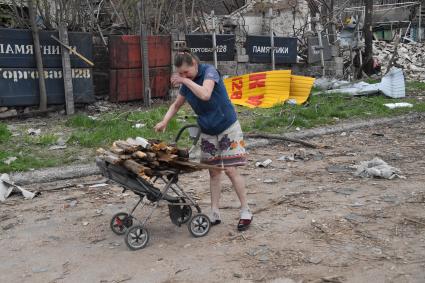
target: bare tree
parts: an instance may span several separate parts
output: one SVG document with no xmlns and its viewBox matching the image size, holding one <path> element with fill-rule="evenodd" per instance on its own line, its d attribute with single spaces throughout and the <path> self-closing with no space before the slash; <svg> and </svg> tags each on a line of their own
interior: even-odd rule
<svg viewBox="0 0 425 283">
<path fill-rule="evenodd" d="M 370 73 L 371 70 L 373 65 L 373 59 L 372 61 L 373 51 L 373 39 L 372 28 L 373 6 L 373 0 L 365 0 L 365 12 L 364 29 L 363 29 L 365 40 L 365 58 L 364 63 L 362 67 L 362 69 L 366 71 L 366 73 Z"/>
</svg>

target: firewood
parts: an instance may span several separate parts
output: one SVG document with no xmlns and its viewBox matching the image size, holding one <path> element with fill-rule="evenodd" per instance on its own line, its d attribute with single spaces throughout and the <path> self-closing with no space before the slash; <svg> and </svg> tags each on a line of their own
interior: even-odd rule
<svg viewBox="0 0 425 283">
<path fill-rule="evenodd" d="M 138 151 L 138 146 L 133 146 L 128 143 L 124 141 L 115 141 L 113 145 L 124 150 L 125 153 L 133 153 L 137 151 Z"/>
<path fill-rule="evenodd" d="M 146 152 L 147 158 L 147 160 L 153 160 L 151 161 L 156 160 L 156 154 L 152 152 Z"/>
<path fill-rule="evenodd" d="M 110 151 L 114 153 L 119 155 L 124 154 L 124 150 L 116 146 L 112 146 L 110 149 Z"/>
<path fill-rule="evenodd" d="M 142 165 L 133 160 L 130 159 L 123 162 L 123 165 L 132 172 L 140 176 L 148 175 L 152 175 L 152 170 L 149 168 L 145 167 Z"/>
<path fill-rule="evenodd" d="M 149 181 L 150 177 L 159 176 L 164 176 L 181 172 L 191 172 L 204 169 L 221 169 L 221 167 L 205 165 L 188 161 L 189 153 L 187 149 L 180 149 L 175 145 L 156 140 L 148 140 L 139 137 L 135 139 L 130 138 L 125 141 L 121 140 L 115 141 L 109 150 L 100 148 L 96 151 L 99 157 L 109 163 L 123 166 L 128 170 L 134 173 L 145 180 Z"/>
<path fill-rule="evenodd" d="M 119 155 L 119 158 L 124 161 L 125 160 L 131 159 L 132 157 L 132 155 Z"/>
<path fill-rule="evenodd" d="M 166 150 L 168 146 L 163 142 L 159 143 L 156 143 L 152 145 L 151 150 L 155 152 L 161 151 L 165 151 Z"/>
<path fill-rule="evenodd" d="M 140 159 L 145 159 L 147 158 L 147 154 L 145 152 L 139 151 L 135 151 L 137 152 L 133 153 L 133 156 Z"/>
</svg>

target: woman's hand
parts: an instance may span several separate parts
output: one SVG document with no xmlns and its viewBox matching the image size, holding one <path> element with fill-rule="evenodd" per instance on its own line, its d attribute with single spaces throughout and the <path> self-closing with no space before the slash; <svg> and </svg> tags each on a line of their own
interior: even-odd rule
<svg viewBox="0 0 425 283">
<path fill-rule="evenodd" d="M 182 84 L 184 83 L 185 78 L 182 77 L 178 74 L 176 73 L 171 76 L 171 83 L 173 87 L 177 87 Z"/>
<path fill-rule="evenodd" d="M 154 128 L 154 130 L 157 132 L 165 132 L 167 125 L 167 123 L 163 121 L 159 122 Z"/>
</svg>

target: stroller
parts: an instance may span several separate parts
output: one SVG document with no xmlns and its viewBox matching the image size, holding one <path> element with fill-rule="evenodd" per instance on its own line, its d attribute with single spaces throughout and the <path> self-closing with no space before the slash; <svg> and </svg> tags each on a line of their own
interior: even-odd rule
<svg viewBox="0 0 425 283">
<path fill-rule="evenodd" d="M 119 184 L 124 188 L 123 192 L 130 190 L 138 196 L 139 200 L 133 208 L 128 212 L 119 212 L 114 215 L 110 222 L 110 227 L 113 232 L 118 235 L 125 235 L 125 242 L 130 250 L 137 250 L 146 247 L 149 241 L 150 235 L 146 225 L 155 210 L 161 201 L 168 202 L 169 214 L 172 223 L 180 227 L 182 225 L 187 223 L 189 232 L 195 237 L 202 237 L 208 234 L 211 225 L 208 216 L 202 213 L 201 209 L 197 203 L 178 185 L 178 177 L 182 172 L 178 169 L 168 170 L 166 176 L 159 174 L 155 175 L 151 183 L 138 176 L 132 172 L 121 166 L 112 164 L 98 158 L 97 157 L 96 162 L 102 173 L 105 177 Z M 188 129 L 190 138 L 193 142 L 192 146 L 188 153 L 193 150 L 200 136 L 200 131 L 197 125 L 185 125 L 178 133 L 175 139 L 176 144 L 178 142 L 183 132 Z M 139 205 L 146 206 L 145 198 L 153 205 L 145 217 L 139 220 L 133 214 L 136 209 Z M 161 190 L 156 185 L 160 179 L 164 184 Z M 196 208 L 196 212 L 193 216 L 192 207 Z"/>
</svg>

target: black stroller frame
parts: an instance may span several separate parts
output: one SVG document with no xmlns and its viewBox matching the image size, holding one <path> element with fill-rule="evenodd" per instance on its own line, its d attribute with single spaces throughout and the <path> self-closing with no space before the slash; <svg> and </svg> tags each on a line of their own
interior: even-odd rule
<svg viewBox="0 0 425 283">
<path fill-rule="evenodd" d="M 154 212 L 160 203 L 164 201 L 168 203 L 169 213 L 172 223 L 178 226 L 187 223 L 190 233 L 195 237 L 201 237 L 206 235 L 209 231 L 211 225 L 208 216 L 202 214 L 202 210 L 194 199 L 188 195 L 178 183 L 178 176 L 182 173 L 179 169 L 167 170 L 167 175 L 158 173 L 151 182 L 145 180 L 124 168 L 118 165 L 111 164 L 97 157 L 96 162 L 101 171 L 104 176 L 124 187 L 123 192 L 130 190 L 134 193 L 139 196 L 139 200 L 129 212 L 120 212 L 115 214 L 110 221 L 111 230 L 118 235 L 125 235 L 125 242 L 129 249 L 136 250 L 146 247 L 149 241 L 150 235 L 146 225 L 151 218 Z M 134 215 L 135 210 L 141 205 L 141 208 L 145 207 L 148 202 L 144 201 L 145 198 L 153 204 L 152 208 L 148 212 L 146 216 L 141 220 L 137 219 Z M 197 125 L 187 125 L 180 130 L 175 140 L 177 142 L 185 129 L 197 127 Z M 196 135 L 191 135 L 192 140 L 194 140 L 192 150 L 199 138 L 200 133 L 199 129 Z M 158 189 L 155 185 L 159 179 L 164 183 L 163 189 Z M 197 213 L 193 216 L 191 206 L 195 208 Z M 170 190 L 176 195 L 169 195 Z"/>
</svg>

